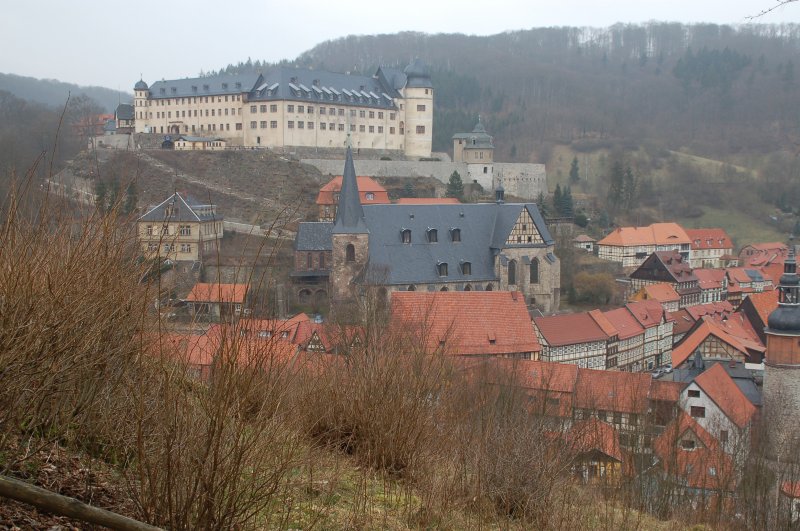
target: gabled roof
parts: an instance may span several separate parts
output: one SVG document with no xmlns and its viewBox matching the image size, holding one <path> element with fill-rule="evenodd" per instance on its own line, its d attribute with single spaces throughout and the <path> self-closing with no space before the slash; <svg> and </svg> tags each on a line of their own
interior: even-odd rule
<svg viewBox="0 0 800 531">
<path fill-rule="evenodd" d="M 179 361 L 194 366 L 211 366 L 215 355 L 219 347 L 219 343 L 214 336 L 207 333 L 199 335 L 195 334 L 171 332 L 173 333 L 164 333 L 159 335 L 160 342 L 158 346 L 162 352 Z"/>
<path fill-rule="evenodd" d="M 565 436 L 566 441 L 572 451 L 581 454 L 597 451 L 621 463 L 624 459 L 617 431 L 611 424 L 599 420 L 592 416 L 589 419 L 578 421 L 573 424 Z"/>
<path fill-rule="evenodd" d="M 752 306 L 761 320 L 760 326 L 766 326 L 769 316 L 778 306 L 778 290 L 772 290 L 759 293 L 753 293 L 743 300 L 739 308 L 748 305 Z"/>
<path fill-rule="evenodd" d="M 269 338 L 276 337 L 290 342 L 297 345 L 301 344 L 307 340 L 306 326 L 303 326 L 311 321 L 306 313 L 300 313 L 288 319 L 240 319 L 239 324 L 240 330 L 252 336 L 262 338 Z"/>
<path fill-rule="evenodd" d="M 592 318 L 607 336 L 612 337 L 617 336 L 619 332 L 601 310 L 596 309 L 588 312 Z"/>
<path fill-rule="evenodd" d="M 680 399 L 681 394 L 683 390 L 688 384 L 683 382 L 678 381 L 660 380 L 655 379 L 651 382 L 649 398 L 656 401 L 663 401 L 677 403 Z"/>
<path fill-rule="evenodd" d="M 134 112 L 134 106 L 129 104 L 119 104 L 116 109 L 115 113 L 116 119 L 121 120 L 133 120 L 135 115 Z"/>
<path fill-rule="evenodd" d="M 718 441 L 685 412 L 681 411 L 667 426 L 662 434 L 655 439 L 653 445 L 654 452 L 659 459 L 662 467 L 667 474 L 680 478 L 686 486 L 695 489 L 732 491 L 736 485 L 733 460 L 720 447 Z M 681 441 L 686 438 L 698 441 L 699 445 L 692 449 L 683 449 Z"/>
<path fill-rule="evenodd" d="M 658 283 L 656 284 L 649 284 L 642 287 L 640 291 L 643 296 L 643 300 L 653 299 L 661 303 L 672 302 L 680 302 L 680 295 L 675 290 L 671 283 Z"/>
<path fill-rule="evenodd" d="M 692 271 L 697 278 L 699 287 L 704 290 L 722 288 L 726 274 L 724 269 L 706 268 L 697 268 Z"/>
<path fill-rule="evenodd" d="M 693 270 L 689 264 L 677 250 L 659 251 L 653 253 L 645 259 L 641 266 L 630 274 L 630 278 L 641 278 L 652 280 L 651 271 L 659 272 L 657 279 L 675 283 L 683 283 L 697 281 L 697 277 L 693 274 Z"/>
<path fill-rule="evenodd" d="M 681 226 L 676 223 L 655 223 L 645 227 L 621 227 L 616 229 L 597 243 L 600 245 L 619 246 L 658 245 L 669 245 L 674 244 L 678 246 L 682 244 L 689 244 L 691 241 L 686 233 Z"/>
<path fill-rule="evenodd" d="M 729 301 L 717 301 L 690 306 L 685 309 L 695 321 L 706 315 L 713 317 L 716 320 L 729 316 L 735 310 Z"/>
<path fill-rule="evenodd" d="M 244 302 L 249 286 L 248 284 L 204 283 L 196 283 L 185 300 L 191 302 L 195 302 L 236 303 L 240 304 Z"/>
<path fill-rule="evenodd" d="M 532 325 L 523 295 L 518 292 L 495 291 L 489 292 L 394 292 L 391 298 L 391 318 L 403 333 L 412 335 L 417 342 L 424 341 L 424 346 L 432 352 L 442 348 L 447 354 L 462 355 L 497 355 L 534 352 L 541 350 Z"/>
<path fill-rule="evenodd" d="M 460 204 L 460 201 L 456 198 L 445 197 L 441 198 L 418 198 L 399 198 L 396 202 L 396 204 L 407 205 L 425 205 L 448 204 Z"/>
<path fill-rule="evenodd" d="M 600 341 L 606 341 L 610 337 L 588 313 L 576 313 L 533 318 L 538 330 L 549 346 L 553 347 Z"/>
<path fill-rule="evenodd" d="M 223 217 L 216 213 L 214 204 L 203 203 L 185 194 L 176 192 L 161 203 L 149 209 L 145 214 L 140 217 L 138 221 L 149 222 L 202 222 L 216 220 L 222 221 Z"/>
<path fill-rule="evenodd" d="M 386 189 L 370 177 L 364 176 L 357 176 L 357 181 L 360 199 L 362 204 L 386 204 L 390 202 Z M 335 194 L 341 190 L 343 178 L 342 176 L 337 176 L 332 179 L 321 188 L 316 200 L 316 204 L 321 205 L 333 205 L 337 203 Z M 373 199 L 367 199 L 367 193 L 372 193 Z"/>
<path fill-rule="evenodd" d="M 692 356 L 695 351 L 708 337 L 712 336 L 729 345 L 747 357 L 751 355 L 750 351 L 763 353 L 765 349 L 757 340 L 745 337 L 737 337 L 724 328 L 712 318 L 704 315 L 673 349 L 672 354 L 672 365 L 677 368 Z"/>
<path fill-rule="evenodd" d="M 596 242 L 597 240 L 585 234 L 581 234 L 571 240 L 574 242 L 588 243 L 592 242 Z"/>
<path fill-rule="evenodd" d="M 671 317 L 664 309 L 662 305 L 657 300 L 647 300 L 628 303 L 624 307 L 629 311 L 642 327 L 647 328 L 660 325 L 663 320 L 670 321 Z"/>
<path fill-rule="evenodd" d="M 733 249 L 733 244 L 731 239 L 723 228 L 708 228 L 706 229 L 687 229 L 685 230 L 691 241 L 691 250 L 720 249 Z"/>
<path fill-rule="evenodd" d="M 696 377 L 694 381 L 705 393 L 722 411 L 732 421 L 740 428 L 746 427 L 756 413 L 756 409 L 730 377 L 721 364 L 717 363 Z"/>
</svg>

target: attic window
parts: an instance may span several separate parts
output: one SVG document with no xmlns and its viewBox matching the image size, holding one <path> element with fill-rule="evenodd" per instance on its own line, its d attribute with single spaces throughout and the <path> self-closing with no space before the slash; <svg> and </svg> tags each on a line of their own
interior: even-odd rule
<svg viewBox="0 0 800 531">
<path fill-rule="evenodd" d="M 227 90 L 228 88 L 228 83 L 222 83 L 222 88 L 223 90 Z"/>
<path fill-rule="evenodd" d="M 448 276 L 448 264 L 445 262 L 441 262 L 437 264 L 437 272 L 440 277 L 444 277 Z"/>
<path fill-rule="evenodd" d="M 401 237 L 402 243 L 406 244 L 410 244 L 411 242 L 411 230 L 409 229 L 403 229 L 401 232 Z"/>
<path fill-rule="evenodd" d="M 241 82 L 236 82 L 235 84 L 235 88 L 240 89 L 241 89 Z"/>
<path fill-rule="evenodd" d="M 195 85 L 192 85 L 191 89 L 193 93 L 197 93 L 198 89 L 199 88 Z"/>
<path fill-rule="evenodd" d="M 464 275 L 471 275 L 471 262 L 465 261 L 461 263 L 461 268 L 463 276 Z"/>
<path fill-rule="evenodd" d="M 210 86 L 208 84 L 204 84 L 203 87 L 203 88 L 205 91 L 209 91 L 210 90 Z"/>
<path fill-rule="evenodd" d="M 451 241 L 454 242 L 460 242 L 461 240 L 461 230 L 458 228 L 452 228 L 451 230 L 450 228 L 451 237 Z"/>
<path fill-rule="evenodd" d="M 175 87 L 171 87 L 171 93 L 176 94 L 177 92 L 177 88 Z"/>
<path fill-rule="evenodd" d="M 694 440 L 689 439 L 685 439 L 681 441 L 681 445 L 682 449 L 687 450 L 694 450 L 696 446 Z"/>
<path fill-rule="evenodd" d="M 160 88 L 160 94 L 164 94 L 166 93 L 166 89 L 164 88 Z"/>
<path fill-rule="evenodd" d="M 437 243 L 438 241 L 438 233 L 437 229 L 433 228 L 428 228 L 427 231 L 428 239 L 429 243 Z"/>
</svg>

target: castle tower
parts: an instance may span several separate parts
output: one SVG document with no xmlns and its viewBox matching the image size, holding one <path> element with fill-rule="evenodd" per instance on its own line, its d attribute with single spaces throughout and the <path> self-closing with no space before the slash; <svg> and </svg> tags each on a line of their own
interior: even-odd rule
<svg viewBox="0 0 800 531">
<path fill-rule="evenodd" d="M 782 461 L 798 458 L 798 444 L 800 444 L 800 278 L 797 273 L 794 244 L 790 241 L 789 254 L 784 264 L 784 272 L 780 279 L 778 302 L 778 308 L 769 315 L 766 332 L 767 344 L 764 377 L 763 398 L 766 416 L 766 425 L 770 435 L 770 444 L 769 453 Z"/>
<path fill-rule="evenodd" d="M 433 98 L 433 88 L 427 66 L 420 59 L 416 59 L 404 69 L 407 79 L 403 92 L 405 103 L 405 122 L 404 126 L 405 140 L 404 148 L 406 156 L 413 157 L 430 157 L 432 152 Z"/>
<path fill-rule="evenodd" d="M 493 165 L 494 144 L 492 136 L 488 134 L 479 117 L 476 125 L 470 133 L 458 133 L 453 136 L 453 150 L 454 154 L 453 161 L 465 163 L 467 167 L 467 182 L 480 184 L 486 191 L 495 188 Z"/>
<path fill-rule="evenodd" d="M 148 122 L 148 115 L 147 100 L 149 92 L 149 86 L 141 79 L 134 85 L 134 116 L 135 132 L 140 133 L 145 132 Z"/>
<path fill-rule="evenodd" d="M 351 286 L 352 280 L 362 270 L 368 259 L 369 247 L 369 233 L 364 218 L 352 156 L 352 149 L 348 146 L 338 206 L 332 232 L 332 260 L 331 281 L 332 299 L 337 300 L 343 300 L 352 297 Z"/>
</svg>

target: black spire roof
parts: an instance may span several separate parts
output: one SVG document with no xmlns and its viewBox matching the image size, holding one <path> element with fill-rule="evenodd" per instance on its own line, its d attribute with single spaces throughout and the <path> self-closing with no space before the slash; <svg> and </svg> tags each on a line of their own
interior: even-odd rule
<svg viewBox="0 0 800 531">
<path fill-rule="evenodd" d="M 784 272 L 780 279 L 778 302 L 778 308 L 771 313 L 768 318 L 768 329 L 779 332 L 800 335 L 800 277 L 797 276 L 794 240 L 790 237 L 789 252 L 784 264 Z"/>
<path fill-rule="evenodd" d="M 348 146 L 346 153 L 346 158 L 342 183 L 333 230 L 333 234 L 360 234 L 369 233 L 364 218 L 364 214 L 360 199 L 357 180 L 352 157 L 352 149 Z"/>
</svg>

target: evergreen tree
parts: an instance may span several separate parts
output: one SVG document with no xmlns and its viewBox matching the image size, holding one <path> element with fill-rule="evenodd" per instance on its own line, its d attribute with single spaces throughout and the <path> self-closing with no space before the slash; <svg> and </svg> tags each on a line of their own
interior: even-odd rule
<svg viewBox="0 0 800 531">
<path fill-rule="evenodd" d="M 573 217 L 574 213 L 573 202 L 571 192 L 571 187 L 567 186 L 562 196 L 562 203 L 559 214 L 564 217 Z"/>
<path fill-rule="evenodd" d="M 571 183 L 575 183 L 579 182 L 580 178 L 579 173 L 579 168 L 578 161 L 577 157 L 574 157 L 571 166 L 569 174 L 570 180 Z"/>
<path fill-rule="evenodd" d="M 562 206 L 562 191 L 560 185 L 558 183 L 553 196 L 553 207 L 556 215 L 560 215 Z"/>
<path fill-rule="evenodd" d="M 549 208 L 547 202 L 547 198 L 543 192 L 539 192 L 536 201 L 537 206 L 541 214 L 545 218 L 549 216 Z"/>
<path fill-rule="evenodd" d="M 616 160 L 612 165 L 611 171 L 609 177 L 610 184 L 607 196 L 607 204 L 609 212 L 613 214 L 624 207 L 624 187 L 625 173 L 621 160 Z"/>
<path fill-rule="evenodd" d="M 624 207 L 628 210 L 636 206 L 637 198 L 637 183 L 631 168 L 628 165 L 625 170 L 623 184 L 623 197 Z"/>
<path fill-rule="evenodd" d="M 448 183 L 446 193 L 446 197 L 450 197 L 455 198 L 462 200 L 463 198 L 464 188 L 462 180 L 460 174 L 455 170 L 451 175 Z"/>
</svg>

